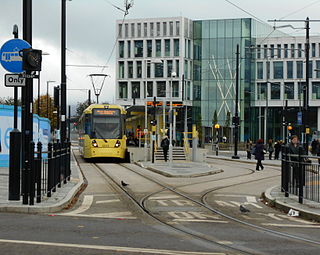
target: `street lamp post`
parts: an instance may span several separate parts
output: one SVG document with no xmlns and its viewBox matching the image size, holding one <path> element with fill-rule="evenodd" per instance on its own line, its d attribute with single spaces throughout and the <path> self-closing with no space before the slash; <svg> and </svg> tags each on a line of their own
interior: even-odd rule
<svg viewBox="0 0 320 255">
<path fill-rule="evenodd" d="M 170 135 L 169 152 L 169 159 L 170 167 L 172 167 L 173 155 L 173 151 L 172 138 L 173 132 L 172 127 L 173 129 L 172 121 L 173 123 L 172 113 L 173 109 L 172 100 L 172 88 L 173 78 L 177 76 L 176 72 L 172 72 L 171 75 L 170 92 L 170 108 L 169 115 L 170 131 Z"/>
<path fill-rule="evenodd" d="M 50 81 L 47 81 L 47 96 L 46 103 L 47 107 L 46 105 L 47 114 L 46 112 L 46 116 L 49 120 L 49 92 L 48 94 L 49 87 L 49 83 L 52 83 L 57 81 L 48 80 Z"/>
</svg>

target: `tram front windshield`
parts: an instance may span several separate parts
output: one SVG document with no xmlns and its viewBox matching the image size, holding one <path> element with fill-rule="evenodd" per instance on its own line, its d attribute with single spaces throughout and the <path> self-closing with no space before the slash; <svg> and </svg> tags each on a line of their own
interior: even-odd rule
<svg viewBox="0 0 320 255">
<path fill-rule="evenodd" d="M 110 109 L 106 110 L 102 109 L 93 109 L 95 110 L 93 113 L 92 138 L 101 139 L 117 139 L 121 138 L 121 120 L 120 113 L 118 109 Z"/>
</svg>

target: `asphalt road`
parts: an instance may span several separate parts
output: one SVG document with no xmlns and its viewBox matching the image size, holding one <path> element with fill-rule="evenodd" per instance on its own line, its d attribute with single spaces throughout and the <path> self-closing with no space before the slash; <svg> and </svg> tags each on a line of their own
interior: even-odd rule
<svg viewBox="0 0 320 255">
<path fill-rule="evenodd" d="M 254 165 L 210 160 L 216 167 L 223 168 L 224 172 L 216 175 L 193 178 L 168 178 L 148 171 L 134 165 L 126 166 L 152 178 L 148 180 L 115 163 L 102 163 L 97 167 L 78 158 L 82 170 L 88 182 L 88 186 L 80 196 L 74 206 L 59 213 L 47 215 L 10 214 L 0 213 L 0 242 L 1 254 L 127 254 L 267 254 L 319 254 L 320 245 L 287 237 L 253 228 L 211 211 L 154 183 L 152 179 L 166 184 L 200 202 L 202 197 L 207 205 L 224 214 L 257 226 L 311 240 L 320 240 L 319 229 L 320 225 L 288 216 L 267 206 L 260 199 L 261 192 L 280 181 L 280 171 L 274 167 L 267 167 L 261 172 L 253 172 Z M 144 200 L 145 207 L 151 215 L 147 214 L 122 192 L 123 191 L 107 178 L 104 173 L 112 177 L 117 184 L 124 180 L 129 185 L 123 188 L 139 201 Z M 251 211 L 243 214 L 239 210 L 240 203 Z"/>
</svg>

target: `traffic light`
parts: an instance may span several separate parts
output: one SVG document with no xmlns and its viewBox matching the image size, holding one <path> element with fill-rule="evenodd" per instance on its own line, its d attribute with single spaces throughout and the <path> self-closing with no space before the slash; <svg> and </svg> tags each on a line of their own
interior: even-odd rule
<svg viewBox="0 0 320 255">
<path fill-rule="evenodd" d="M 55 86 L 54 89 L 54 106 L 57 107 L 59 106 L 60 102 L 59 87 L 60 86 Z"/>
<path fill-rule="evenodd" d="M 41 71 L 42 57 L 42 52 L 43 51 L 30 48 L 28 49 L 24 49 L 22 58 L 23 60 L 23 70 L 28 71 Z"/>
<path fill-rule="evenodd" d="M 289 131 L 290 131 L 294 128 L 290 125 L 289 124 L 287 128 L 288 130 Z"/>
<path fill-rule="evenodd" d="M 233 118 L 232 116 L 232 124 L 235 125 L 239 125 L 240 121 L 239 122 L 239 117 L 238 116 L 234 116 Z"/>
<path fill-rule="evenodd" d="M 220 127 L 220 125 L 219 124 L 215 124 L 214 127 L 215 129 L 219 129 Z"/>
<path fill-rule="evenodd" d="M 157 124 L 157 120 L 151 120 L 150 122 L 152 126 L 156 126 Z"/>
</svg>

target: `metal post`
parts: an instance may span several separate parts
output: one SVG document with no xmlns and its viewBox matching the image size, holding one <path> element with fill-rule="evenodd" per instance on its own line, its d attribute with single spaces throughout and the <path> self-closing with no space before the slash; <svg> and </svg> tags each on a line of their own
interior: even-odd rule
<svg viewBox="0 0 320 255">
<path fill-rule="evenodd" d="M 303 148 L 299 147 L 299 164 L 298 181 L 298 186 L 297 184 L 299 191 L 298 195 L 299 197 L 299 203 L 302 204 L 303 202 L 303 172 L 305 165 L 304 166 L 304 161 L 302 155 L 302 149 Z"/>
<path fill-rule="evenodd" d="M 306 28 L 306 40 L 305 47 L 306 67 L 306 83 L 304 87 L 303 88 L 303 107 L 304 111 L 303 115 L 304 131 L 302 131 L 306 133 L 306 137 L 304 145 L 304 148 L 306 152 L 307 155 L 308 153 L 308 147 L 309 133 L 305 130 L 309 127 L 308 118 L 309 98 L 309 50 L 310 46 L 309 37 L 309 29 L 310 31 L 309 22 L 309 18 L 307 17 L 305 22 Z"/>
<path fill-rule="evenodd" d="M 52 153 L 53 147 L 52 143 L 48 143 L 48 157 L 47 155 L 48 159 L 48 172 L 47 195 L 49 197 L 51 197 L 51 192 L 53 187 L 54 179 L 54 161 L 52 159 Z"/>
<path fill-rule="evenodd" d="M 169 166 L 172 167 L 173 155 L 173 151 L 172 138 L 173 132 L 172 127 L 173 129 L 172 120 L 172 108 L 173 110 L 172 101 L 172 80 L 173 74 L 172 72 L 171 76 L 170 91 L 170 105 L 169 116 L 169 120 L 170 128 L 169 126 L 170 132 L 170 137 L 169 142 L 170 140 L 169 147 Z"/>
<path fill-rule="evenodd" d="M 69 104 L 68 109 L 68 140 L 72 141 L 71 140 L 71 107 Z"/>
<path fill-rule="evenodd" d="M 91 105 L 91 90 L 88 90 L 88 104 Z"/>
<path fill-rule="evenodd" d="M 67 99 L 66 90 L 66 0 L 62 0 L 61 17 L 61 142 L 64 142 L 66 139 L 66 103 Z"/>
<path fill-rule="evenodd" d="M 143 133 L 144 133 L 144 158 L 146 163 L 147 161 L 147 139 L 148 133 L 144 132 L 148 129 L 148 125 L 147 123 L 148 119 L 147 114 L 147 101 L 145 101 L 145 129 Z"/>
<path fill-rule="evenodd" d="M 41 170 L 42 162 L 42 143 L 39 141 L 37 144 L 37 160 L 36 175 L 37 193 L 36 198 L 36 202 L 39 203 L 41 202 L 41 176 L 42 168 Z"/>
<path fill-rule="evenodd" d="M 236 59 L 236 89 L 235 109 L 235 118 L 234 141 L 234 155 L 231 157 L 234 159 L 239 159 L 239 156 L 237 155 L 238 145 L 239 129 L 239 125 L 238 106 L 238 99 L 239 81 L 239 54 L 240 56 L 239 49 L 239 44 L 237 44 Z"/>
<path fill-rule="evenodd" d="M 29 164 L 30 170 L 29 179 L 30 179 L 29 183 L 30 187 L 29 186 L 30 196 L 29 205 L 34 205 L 35 191 L 35 168 L 34 153 L 35 143 L 32 141 L 29 146 Z"/>
<path fill-rule="evenodd" d="M 32 113 L 33 91 L 33 80 L 26 78 L 26 86 L 22 88 L 22 96 L 24 109 L 23 109 L 22 132 L 23 139 L 22 152 L 23 153 L 22 158 L 23 165 L 22 168 L 22 188 L 23 204 L 28 204 L 29 191 L 30 185 L 30 143 L 33 139 L 33 118 Z M 23 39 L 32 45 L 32 0 L 23 0 Z M 29 71 L 25 73 L 30 76 L 31 72 Z"/>
</svg>

